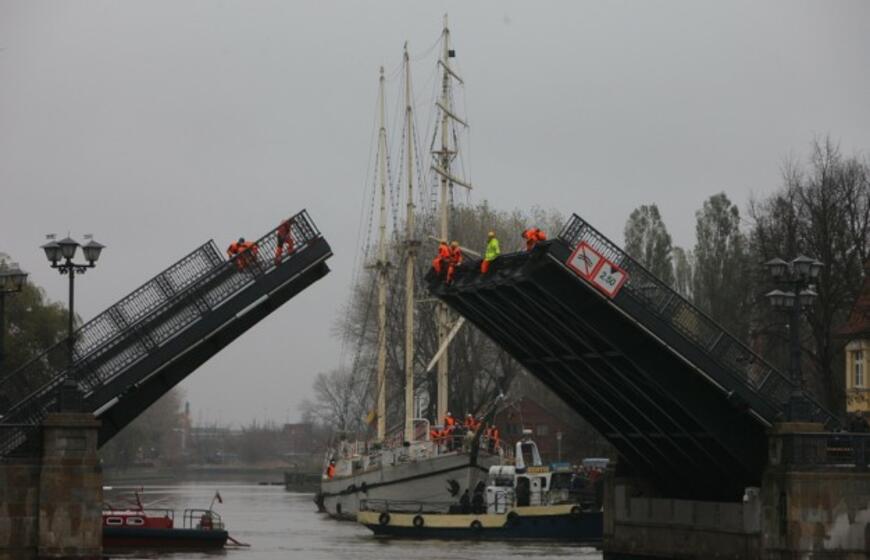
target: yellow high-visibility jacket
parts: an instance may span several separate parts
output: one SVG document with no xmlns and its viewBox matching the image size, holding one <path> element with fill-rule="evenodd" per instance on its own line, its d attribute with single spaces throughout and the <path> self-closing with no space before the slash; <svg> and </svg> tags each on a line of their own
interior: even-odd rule
<svg viewBox="0 0 870 560">
<path fill-rule="evenodd" d="M 497 238 L 494 237 L 488 241 L 487 246 L 485 252 L 484 260 L 489 261 L 493 260 L 500 255 L 500 248 L 499 243 Z"/>
</svg>

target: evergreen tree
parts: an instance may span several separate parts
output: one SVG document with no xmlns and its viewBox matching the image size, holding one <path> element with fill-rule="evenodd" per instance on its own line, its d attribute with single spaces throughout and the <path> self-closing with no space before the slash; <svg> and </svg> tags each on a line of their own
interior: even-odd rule
<svg viewBox="0 0 870 560">
<path fill-rule="evenodd" d="M 738 207 L 731 202 L 724 192 L 710 197 L 696 214 L 696 243 L 694 251 L 693 298 L 696 305 L 709 314 L 732 334 L 742 341 L 746 340 L 749 328 L 748 311 L 751 281 L 746 239 L 740 230 L 740 215 Z"/>
<path fill-rule="evenodd" d="M 672 262 L 672 240 L 662 219 L 659 210 L 655 204 L 638 206 L 631 214 L 626 223 L 624 232 L 626 252 L 641 263 L 662 281 L 669 285 L 674 285 L 674 270 Z"/>
</svg>

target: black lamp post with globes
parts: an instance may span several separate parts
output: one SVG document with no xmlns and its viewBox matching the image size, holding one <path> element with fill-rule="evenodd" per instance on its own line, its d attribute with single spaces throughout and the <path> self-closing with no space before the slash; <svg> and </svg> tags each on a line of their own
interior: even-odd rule
<svg viewBox="0 0 870 560">
<path fill-rule="evenodd" d="M 789 262 L 776 257 L 764 264 L 772 280 L 784 289 L 776 289 L 766 294 L 771 306 L 775 309 L 788 313 L 789 317 L 790 351 L 790 373 L 794 385 L 788 406 L 787 420 L 794 422 L 801 421 L 809 421 L 810 407 L 804 392 L 804 382 L 801 365 L 800 326 L 802 312 L 812 306 L 818 295 L 814 290 L 814 285 L 824 265 L 820 261 L 801 255 Z"/>
<path fill-rule="evenodd" d="M 90 268 L 94 268 L 105 246 L 86 236 L 89 241 L 85 245 L 81 245 L 69 236 L 59 241 L 52 240 L 41 247 L 44 251 L 51 267 L 58 270 L 61 275 L 68 275 L 69 281 L 68 330 L 67 338 L 68 366 L 72 366 L 74 359 L 74 290 L 75 276 L 84 274 Z M 71 390 L 77 391 L 75 380 L 67 378 L 62 389 L 60 407 L 63 411 L 66 407 L 63 402 L 63 396 Z M 86 264 L 73 262 L 80 247 Z"/>
</svg>

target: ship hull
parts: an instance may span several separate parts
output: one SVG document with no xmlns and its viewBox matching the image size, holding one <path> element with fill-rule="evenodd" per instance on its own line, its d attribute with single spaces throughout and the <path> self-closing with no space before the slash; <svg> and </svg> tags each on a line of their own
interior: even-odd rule
<svg viewBox="0 0 870 560">
<path fill-rule="evenodd" d="M 165 549 L 219 549 L 224 547 L 228 538 L 228 532 L 223 530 L 177 529 L 134 527 L 103 527 L 103 548 L 108 549 L 133 548 L 138 549 L 158 548 Z"/>
<path fill-rule="evenodd" d="M 479 457 L 477 463 L 473 465 L 469 454 L 464 452 L 436 456 L 427 459 L 396 464 L 322 482 L 317 501 L 322 511 L 337 519 L 355 520 L 362 501 L 379 502 L 424 502 L 432 504 L 455 504 L 466 489 L 471 492 L 480 481 L 486 482 L 489 467 L 499 463 L 499 457 Z"/>
<path fill-rule="evenodd" d="M 542 506 L 538 507 L 518 508 L 510 514 L 457 514 L 405 513 L 366 511 L 357 519 L 379 537 L 487 540 L 537 540 L 558 541 L 597 545 L 601 543 L 603 530 L 603 512 L 581 511 L 575 506 Z"/>
</svg>

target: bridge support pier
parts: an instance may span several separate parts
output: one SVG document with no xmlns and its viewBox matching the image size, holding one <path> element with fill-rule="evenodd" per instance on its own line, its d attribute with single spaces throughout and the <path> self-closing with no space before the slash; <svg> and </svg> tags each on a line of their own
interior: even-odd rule
<svg viewBox="0 0 870 560">
<path fill-rule="evenodd" d="M 651 486 L 641 479 L 616 476 L 614 471 L 608 470 L 605 481 L 604 560 L 728 559 L 751 560 L 759 559 L 761 505 L 758 492 L 750 490 L 742 503 L 710 502 L 667 498 L 657 495 Z"/>
<path fill-rule="evenodd" d="M 641 479 L 617 476 L 616 471 L 609 468 L 605 478 L 604 559 L 609 560 L 671 559 L 798 560 L 809 558 L 831 560 L 864 560 L 870 557 L 870 435 L 824 432 L 820 425 L 784 423 L 773 426 L 768 436 L 769 446 L 768 464 L 759 488 L 747 488 L 742 502 L 714 502 L 673 499 L 657 495 L 652 487 Z"/>
<path fill-rule="evenodd" d="M 785 424 L 775 425 L 769 437 L 769 462 L 762 484 L 762 560 L 791 560 L 810 557 L 837 560 L 856 560 L 870 558 L 870 472 L 868 468 L 870 440 L 866 434 L 824 433 L 819 425 Z"/>
<path fill-rule="evenodd" d="M 41 454 L 35 457 L 10 458 L 0 465 L 0 560 L 27 558 L 57 558 L 96 559 L 102 556 L 102 473 L 98 462 L 97 445 L 99 422 L 89 413 L 59 413 L 50 415 L 44 420 Z"/>
</svg>

